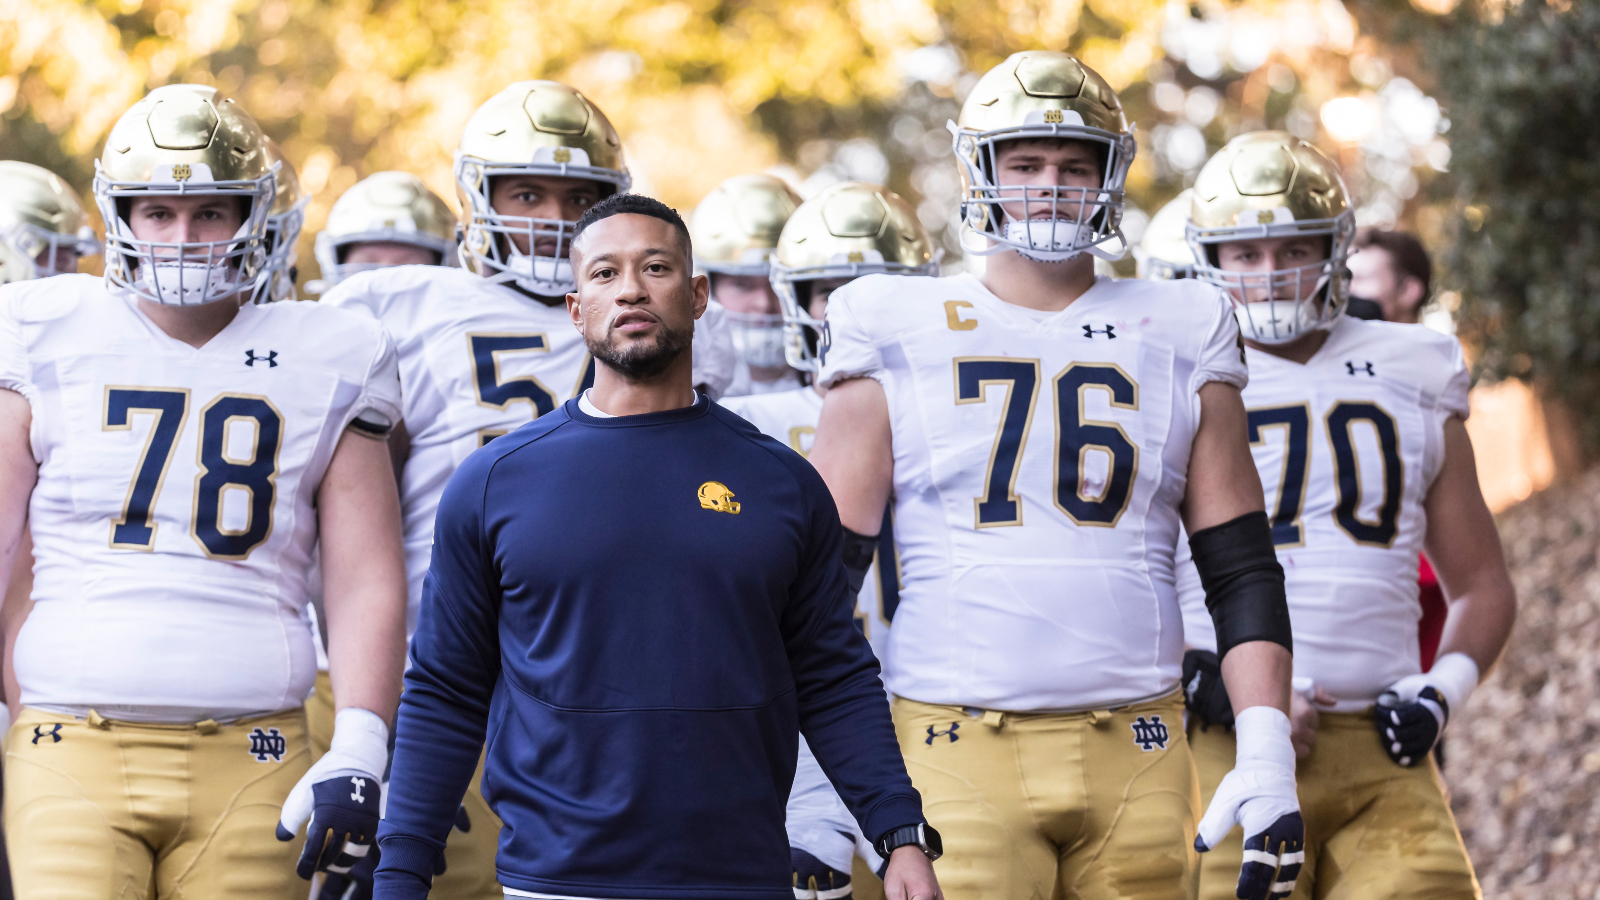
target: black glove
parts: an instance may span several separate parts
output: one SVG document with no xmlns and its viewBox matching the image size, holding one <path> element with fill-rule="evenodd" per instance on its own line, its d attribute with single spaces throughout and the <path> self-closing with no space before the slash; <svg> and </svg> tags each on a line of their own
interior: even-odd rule
<svg viewBox="0 0 1600 900">
<path fill-rule="evenodd" d="M 371 900 L 374 888 L 374 878 L 380 855 L 378 847 L 375 843 L 367 856 L 361 859 L 344 874 L 326 874 L 315 900 Z"/>
<path fill-rule="evenodd" d="M 1374 710 L 1375 724 L 1386 752 L 1394 762 L 1407 768 L 1421 763 L 1437 743 L 1449 718 L 1449 703 L 1435 687 L 1422 687 L 1413 701 L 1403 702 L 1395 692 L 1386 692 L 1380 696 Z"/>
<path fill-rule="evenodd" d="M 1301 814 L 1297 812 L 1281 816 L 1265 831 L 1249 837 L 1245 841 L 1244 861 L 1236 894 L 1242 900 L 1284 900 L 1293 892 L 1297 878 L 1304 861 L 1304 826 Z"/>
<path fill-rule="evenodd" d="M 1182 678 L 1186 707 L 1190 713 L 1198 718 L 1204 728 L 1215 727 L 1232 728 L 1235 722 L 1234 713 L 1220 670 L 1220 660 L 1215 653 L 1201 650 L 1188 650 L 1183 659 Z"/>
<path fill-rule="evenodd" d="M 369 855 L 374 845 L 380 819 L 379 815 L 381 786 L 377 779 L 353 775 L 340 775 L 311 785 L 313 805 L 305 846 L 297 865 L 297 872 L 301 878 L 309 880 L 315 872 L 320 870 L 339 875 L 347 874 L 361 859 Z M 294 840 L 295 834 L 280 821 L 276 830 L 277 840 L 284 841 Z"/>
<path fill-rule="evenodd" d="M 455 815 L 454 824 L 455 829 L 463 833 L 471 832 L 472 824 L 464 805 L 459 806 Z"/>
<path fill-rule="evenodd" d="M 852 900 L 851 873 L 835 870 L 805 851 L 791 846 L 791 860 L 794 895 L 798 900 Z"/>
</svg>

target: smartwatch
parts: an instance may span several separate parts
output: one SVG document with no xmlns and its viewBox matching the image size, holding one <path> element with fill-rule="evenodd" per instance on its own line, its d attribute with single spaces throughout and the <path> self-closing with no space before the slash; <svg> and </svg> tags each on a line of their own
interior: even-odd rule
<svg viewBox="0 0 1600 900">
<path fill-rule="evenodd" d="M 938 832 L 931 826 L 924 824 L 917 824 L 898 827 L 890 830 L 881 836 L 873 847 L 886 862 L 896 848 L 908 845 L 916 845 L 930 861 L 939 859 L 943 855 L 942 841 Z"/>
</svg>

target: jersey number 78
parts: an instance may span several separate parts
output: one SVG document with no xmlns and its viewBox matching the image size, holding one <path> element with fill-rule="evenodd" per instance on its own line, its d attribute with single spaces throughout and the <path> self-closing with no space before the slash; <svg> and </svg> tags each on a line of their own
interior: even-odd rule
<svg viewBox="0 0 1600 900">
<path fill-rule="evenodd" d="M 202 409 L 199 433 L 198 460 L 191 534 L 209 558 L 243 560 L 271 535 L 279 452 L 282 439 L 282 416 L 269 400 L 258 395 L 220 394 Z M 109 543 L 113 549 L 153 551 L 157 527 L 153 511 L 186 421 L 190 398 L 189 390 L 110 386 L 106 387 L 103 431 L 131 430 L 134 412 L 155 416 L 118 518 L 112 519 Z M 223 524 L 224 493 L 231 488 L 247 494 L 245 523 L 240 528 Z M 230 437 L 235 427 L 250 427 L 254 437 L 248 457 L 230 456 Z"/>
</svg>

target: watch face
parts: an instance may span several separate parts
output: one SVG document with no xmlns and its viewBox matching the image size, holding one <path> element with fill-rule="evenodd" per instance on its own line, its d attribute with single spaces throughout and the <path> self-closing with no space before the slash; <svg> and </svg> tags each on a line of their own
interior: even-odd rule
<svg viewBox="0 0 1600 900">
<path fill-rule="evenodd" d="M 931 859 L 936 859 L 943 855 L 942 839 L 939 833 L 930 825 L 923 825 L 922 830 L 925 849 Z"/>
</svg>

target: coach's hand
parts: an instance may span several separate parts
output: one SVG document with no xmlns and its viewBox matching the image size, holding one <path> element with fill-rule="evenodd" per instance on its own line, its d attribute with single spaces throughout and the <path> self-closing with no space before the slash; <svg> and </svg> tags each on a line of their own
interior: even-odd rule
<svg viewBox="0 0 1600 900">
<path fill-rule="evenodd" d="M 296 870 L 301 877 L 309 880 L 317 870 L 344 875 L 371 851 L 380 819 L 381 789 L 379 776 L 386 768 L 388 749 L 388 728 L 373 712 L 352 707 L 338 711 L 330 751 L 317 761 L 289 793 L 275 834 L 280 841 L 292 840 L 308 819 L 307 840 Z"/>
<path fill-rule="evenodd" d="M 944 900 L 934 873 L 932 863 L 919 847 L 907 844 L 894 850 L 888 862 L 884 877 L 885 900 Z"/>
<path fill-rule="evenodd" d="M 1234 727 L 1237 740 L 1236 765 L 1220 783 L 1200 824 L 1194 847 L 1204 853 L 1225 839 L 1236 823 L 1244 827 L 1244 861 L 1236 894 L 1244 900 L 1280 900 L 1291 894 L 1304 858 L 1304 830 L 1296 792 L 1294 750 L 1290 742 L 1290 724 L 1287 715 L 1272 707 L 1255 706 L 1238 713 Z"/>
</svg>

